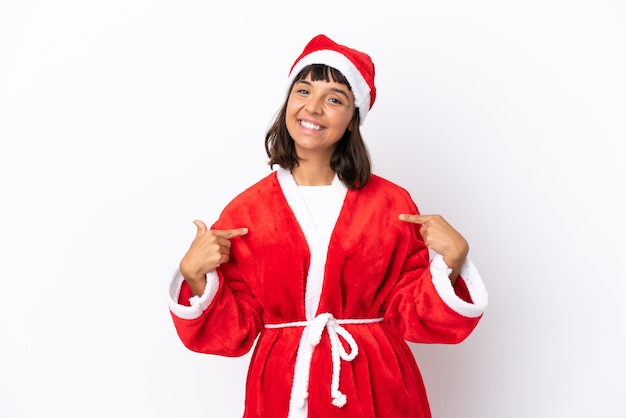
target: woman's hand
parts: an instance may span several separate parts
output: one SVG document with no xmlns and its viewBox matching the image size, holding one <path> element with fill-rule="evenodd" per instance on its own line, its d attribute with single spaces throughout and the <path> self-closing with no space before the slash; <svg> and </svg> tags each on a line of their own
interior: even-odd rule
<svg viewBox="0 0 626 418">
<path fill-rule="evenodd" d="M 231 243 L 230 239 L 247 234 L 247 228 L 242 228 L 227 230 L 208 230 L 204 222 L 198 220 L 194 220 L 197 230 L 196 236 L 192 242 L 190 247 L 182 259 L 179 267 L 181 273 L 191 288 L 193 295 L 202 295 L 206 286 L 206 274 L 223 264 L 229 261 Z"/>
<path fill-rule="evenodd" d="M 446 221 L 442 216 L 437 214 L 427 215 L 422 215 L 400 214 L 399 219 L 403 221 L 417 224 L 421 224 L 420 232 L 427 247 L 443 255 L 445 263 L 453 270 L 450 276 L 450 280 L 454 283 L 469 251 L 469 246 L 465 238 Z"/>
</svg>

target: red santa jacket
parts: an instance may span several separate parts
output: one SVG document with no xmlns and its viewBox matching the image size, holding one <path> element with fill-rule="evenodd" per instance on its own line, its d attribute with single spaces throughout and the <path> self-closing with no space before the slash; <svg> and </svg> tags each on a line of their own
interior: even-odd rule
<svg viewBox="0 0 626 418">
<path fill-rule="evenodd" d="M 246 190 L 230 202 L 212 229 L 248 228 L 248 234 L 233 239 L 230 261 L 207 275 L 208 281 L 204 296 L 193 296 L 179 273 L 172 282 L 170 309 L 177 332 L 185 346 L 196 352 L 228 356 L 241 356 L 254 347 L 246 388 L 245 418 L 307 417 L 312 418 L 352 417 L 356 418 L 431 417 L 424 385 L 415 360 L 406 342 L 451 344 L 463 341 L 476 326 L 487 304 L 487 292 L 475 267 L 467 259 L 454 288 L 448 278 L 449 270 L 438 253 L 431 260 L 419 233 L 419 226 L 398 220 L 399 213 L 419 213 L 407 191 L 375 174 L 362 190 L 348 190 L 335 178 L 329 206 L 331 214 L 326 224 L 316 225 L 307 212 L 307 207 L 289 171 L 279 169 Z"/>
</svg>

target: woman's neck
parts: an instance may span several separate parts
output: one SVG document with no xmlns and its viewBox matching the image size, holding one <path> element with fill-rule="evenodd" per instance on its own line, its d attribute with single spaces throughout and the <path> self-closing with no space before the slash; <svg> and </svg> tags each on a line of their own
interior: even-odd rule
<svg viewBox="0 0 626 418">
<path fill-rule="evenodd" d="M 335 173 L 328 164 L 315 164 L 311 162 L 301 161 L 300 164 L 292 169 L 292 174 L 298 186 L 321 186 L 330 185 L 335 177 Z"/>
</svg>

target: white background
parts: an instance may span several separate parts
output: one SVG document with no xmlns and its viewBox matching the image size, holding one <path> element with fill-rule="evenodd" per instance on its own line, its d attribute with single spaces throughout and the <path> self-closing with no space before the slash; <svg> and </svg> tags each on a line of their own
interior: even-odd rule
<svg viewBox="0 0 626 418">
<path fill-rule="evenodd" d="M 474 333 L 459 346 L 412 346 L 425 378 L 435 418 L 625 417 L 626 404 L 624 244 L 626 175 L 623 145 L 626 135 L 626 7 L 623 1 L 578 0 L 369 2 L 365 1 L 234 1 L 230 2 L 121 0 L 107 1 L 0 1 L 0 418 L 91 417 L 241 417 L 249 355 L 234 359 L 192 354 L 177 339 L 166 305 L 167 282 L 195 233 L 194 218 L 212 222 L 229 199 L 269 172 L 263 147 L 264 133 L 285 95 L 288 69 L 310 37 L 322 32 L 339 42 L 368 52 L 376 62 L 378 98 L 362 129 L 373 158 L 375 172 L 408 188 L 423 213 L 441 213 L 470 240 L 471 254 L 490 292 L 490 307 Z"/>
</svg>

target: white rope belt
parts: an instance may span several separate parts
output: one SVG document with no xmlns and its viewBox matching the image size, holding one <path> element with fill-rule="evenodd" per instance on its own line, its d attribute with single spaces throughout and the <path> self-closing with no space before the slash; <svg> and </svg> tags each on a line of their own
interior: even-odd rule
<svg viewBox="0 0 626 418">
<path fill-rule="evenodd" d="M 319 344 L 324 328 L 328 333 L 330 341 L 333 368 L 331 386 L 332 404 L 338 407 L 342 407 L 347 403 L 347 398 L 339 389 L 341 358 L 345 361 L 351 361 L 358 355 L 358 347 L 353 337 L 341 324 L 367 324 L 381 322 L 384 318 L 356 319 L 335 319 L 331 313 L 324 313 L 317 316 L 311 321 L 304 321 L 276 324 L 266 324 L 265 328 L 272 329 L 292 327 L 304 327 L 296 359 L 290 405 L 290 416 L 294 416 L 291 410 L 304 408 L 309 395 L 308 390 L 311 361 L 314 348 Z M 340 342 L 339 336 L 343 337 L 350 348 L 349 354 Z"/>
</svg>

